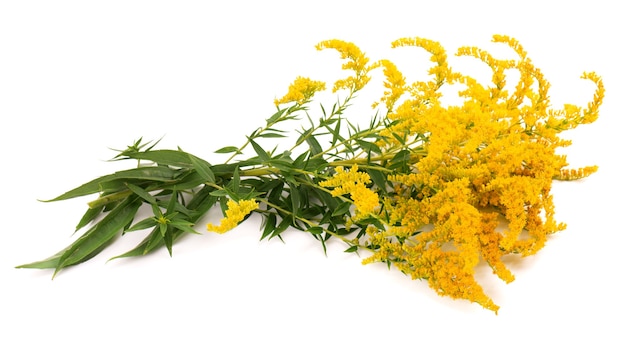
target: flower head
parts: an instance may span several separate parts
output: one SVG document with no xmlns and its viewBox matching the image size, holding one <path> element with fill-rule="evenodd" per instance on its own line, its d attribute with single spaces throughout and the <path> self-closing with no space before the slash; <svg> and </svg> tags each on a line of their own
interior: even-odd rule
<svg viewBox="0 0 626 339">
<path fill-rule="evenodd" d="M 288 93 L 280 99 L 275 99 L 274 103 L 277 105 L 291 102 L 295 102 L 301 105 L 310 100 L 316 92 L 325 90 L 325 82 L 311 80 L 310 78 L 300 76 L 295 79 L 293 83 L 289 86 Z"/>
<path fill-rule="evenodd" d="M 259 207 L 257 202 L 252 199 L 250 200 L 240 200 L 237 202 L 230 200 L 227 203 L 227 207 L 226 214 L 225 218 L 221 219 L 220 225 L 215 225 L 211 223 L 207 223 L 207 230 L 218 233 L 224 233 L 236 227 L 246 216 Z"/>
<path fill-rule="evenodd" d="M 349 194 L 354 203 L 356 210 L 356 219 L 366 216 L 374 212 L 379 205 L 379 198 L 377 194 L 366 186 L 371 180 L 368 174 L 363 172 L 358 172 L 358 165 L 354 165 L 348 170 L 344 170 L 343 166 L 338 166 L 336 174 L 332 178 L 318 183 L 323 187 L 335 187 L 332 191 L 332 196 L 340 196 L 345 194 Z"/>
</svg>

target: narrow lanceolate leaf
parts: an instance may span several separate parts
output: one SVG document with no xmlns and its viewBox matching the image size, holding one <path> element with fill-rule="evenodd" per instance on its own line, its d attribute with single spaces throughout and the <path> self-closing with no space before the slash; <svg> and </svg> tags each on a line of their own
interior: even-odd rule
<svg viewBox="0 0 626 339">
<path fill-rule="evenodd" d="M 64 267 L 81 263 L 91 258 L 100 252 L 112 242 L 114 235 L 124 228 L 132 219 L 140 205 L 138 200 L 127 199 L 103 218 L 103 219 L 69 246 L 50 257 L 46 259 L 18 266 L 17 268 L 55 269 L 55 274 Z"/>
<path fill-rule="evenodd" d="M 345 201 L 347 202 L 343 202 L 337 206 L 337 208 L 333 211 L 332 216 L 344 215 L 345 214 L 348 212 L 349 212 L 350 208 L 352 205 L 352 204 L 353 203 Z"/>
<path fill-rule="evenodd" d="M 189 155 L 190 158 L 194 169 L 207 181 L 213 183 L 215 183 L 215 176 L 212 170 L 211 169 L 211 165 L 207 162 L 195 156 L 191 155 Z"/>
<path fill-rule="evenodd" d="M 386 177 L 381 171 L 374 169 L 367 169 L 366 171 L 372 180 L 375 185 L 382 189 L 382 192 L 386 192 L 387 183 L 386 178 Z"/>
<path fill-rule="evenodd" d="M 170 168 L 161 166 L 154 166 L 150 167 L 141 167 L 118 172 L 100 177 L 82 185 L 59 196 L 53 199 L 45 200 L 47 202 L 64 200 L 87 195 L 97 193 L 101 191 L 101 184 L 107 182 L 119 179 L 140 179 L 152 181 L 163 182 L 174 180 L 179 173 L 179 172 Z"/>
<path fill-rule="evenodd" d="M 262 240 L 268 236 L 275 230 L 276 226 L 276 215 L 272 213 L 263 218 L 265 219 L 263 225 L 263 232 L 260 240 Z"/>
<path fill-rule="evenodd" d="M 195 188 L 207 182 L 207 180 L 196 171 L 189 171 L 188 173 L 176 178 L 178 179 L 172 182 L 164 184 L 159 186 L 159 189 L 164 190 L 184 191 L 190 189 Z"/>
<path fill-rule="evenodd" d="M 137 152 L 129 154 L 128 153 L 128 157 L 139 160 L 145 160 L 153 162 L 161 165 L 168 166 L 173 166 L 183 168 L 189 168 L 194 167 L 190 159 L 190 154 L 186 152 L 178 150 L 155 150 L 153 151 Z"/>
<path fill-rule="evenodd" d="M 158 223 L 154 217 L 149 217 L 147 218 L 142 220 L 136 223 L 130 227 L 128 228 L 127 232 L 130 232 L 142 230 L 153 227 Z"/>
<path fill-rule="evenodd" d="M 75 229 L 75 231 L 77 231 L 88 224 L 96 218 L 103 211 L 104 207 L 105 206 L 101 206 L 93 208 L 89 208 L 85 213 L 79 222 Z"/>
<path fill-rule="evenodd" d="M 271 158 L 269 154 L 257 143 L 254 140 L 250 139 L 250 143 L 253 147 L 253 148 L 261 160 L 261 161 L 266 162 L 268 162 L 270 159 Z"/>
<path fill-rule="evenodd" d="M 184 232 L 196 234 L 201 234 L 191 227 L 195 224 L 184 220 L 175 220 L 170 222 L 170 225 L 175 228 L 179 230 Z"/>
<path fill-rule="evenodd" d="M 344 252 L 348 253 L 355 252 L 358 250 L 358 246 L 354 245 L 355 246 L 352 246 L 345 250 Z"/>
<path fill-rule="evenodd" d="M 337 141 L 342 141 L 342 143 L 345 139 L 340 135 L 341 123 L 341 119 L 339 119 L 336 124 L 335 127 L 335 128 L 332 132 L 333 138 L 331 144 L 332 146 L 336 145 Z"/>
<path fill-rule="evenodd" d="M 307 231 L 311 233 L 312 234 L 322 234 L 324 230 L 323 228 L 318 226 L 314 226 L 307 229 Z"/>
<path fill-rule="evenodd" d="M 235 168 L 232 175 L 232 179 L 230 183 L 229 182 L 229 186 L 232 192 L 236 194 L 239 192 L 240 188 L 240 178 L 239 169 L 240 168 L 236 167 Z"/>
<path fill-rule="evenodd" d="M 382 154 L 382 152 L 380 148 L 374 143 L 363 140 L 356 140 L 356 143 L 364 150 L 369 153 L 370 152 L 376 153 L 378 154 Z"/>
<path fill-rule="evenodd" d="M 271 118 L 266 119 L 268 125 L 273 124 L 279 121 L 279 120 L 283 115 L 285 113 L 286 109 L 283 109 L 279 110 L 270 117 Z"/>
<path fill-rule="evenodd" d="M 172 252 L 173 242 L 174 241 L 172 232 L 171 228 L 168 227 L 168 229 L 163 235 L 163 240 L 170 256 L 171 257 L 172 256 Z"/>
<path fill-rule="evenodd" d="M 285 135 L 278 133 L 262 133 L 264 134 L 260 134 L 259 137 L 266 138 L 284 138 L 285 136 Z"/>
<path fill-rule="evenodd" d="M 128 183 L 125 185 L 134 193 L 142 199 L 151 204 L 152 205 L 157 205 L 157 202 L 155 198 L 148 192 L 142 188 L 132 184 Z"/>
<path fill-rule="evenodd" d="M 292 224 L 291 222 L 291 218 L 283 218 L 277 227 L 275 228 L 270 237 L 270 239 L 274 237 L 279 237 L 280 239 L 280 234 L 288 228 Z"/>
<path fill-rule="evenodd" d="M 49 258 L 39 261 L 34 262 L 27 264 L 16 266 L 16 268 L 24 268 L 47 269 L 54 269 L 58 267 L 60 259 L 66 251 L 70 249 L 72 244 Z M 74 263 L 74 265 L 81 263 L 90 259 L 96 255 L 109 245 L 113 240 L 113 238 L 99 247 L 99 248 L 92 252 L 92 254 L 85 257 L 80 261 Z"/>
<path fill-rule="evenodd" d="M 310 150 L 310 152 L 312 155 L 316 155 L 322 153 L 322 151 L 323 151 L 321 146 L 315 137 L 311 135 L 312 136 L 307 137 L 305 140 L 309 146 Z"/>
<path fill-rule="evenodd" d="M 300 215 L 300 207 L 301 201 L 300 196 L 301 192 L 296 185 L 290 182 L 289 181 L 288 185 L 290 189 L 290 194 L 289 194 L 291 202 L 292 208 L 292 215 L 294 219 L 294 224 L 295 222 L 295 218 Z"/>
<path fill-rule="evenodd" d="M 55 275 L 62 269 L 68 266 L 81 262 L 87 257 L 92 256 L 124 228 L 132 221 L 141 203 L 136 197 L 128 197 L 88 231 L 76 240 L 61 256 L 55 269 Z"/>
<path fill-rule="evenodd" d="M 240 153 L 238 148 L 234 146 L 226 146 L 215 151 L 215 153 L 219 153 L 226 154 L 230 153 L 239 152 Z"/>
</svg>

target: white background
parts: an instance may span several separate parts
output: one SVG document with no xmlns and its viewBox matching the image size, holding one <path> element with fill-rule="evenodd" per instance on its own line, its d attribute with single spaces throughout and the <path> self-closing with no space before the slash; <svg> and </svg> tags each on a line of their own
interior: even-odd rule
<svg viewBox="0 0 626 339">
<path fill-rule="evenodd" d="M 0 117 L 1 121 L 0 270 L 0 338 L 63 337 L 67 338 L 148 337 L 256 337 L 297 338 L 467 336 L 524 338 L 574 335 L 599 338 L 623 338 L 624 290 L 621 275 L 624 265 L 624 178 L 622 174 L 624 111 L 623 19 L 615 1 L 569 1 L 557 6 L 544 1 L 249 1 L 214 2 L 210 1 L 0 1 Z M 273 99 L 284 94 L 289 83 L 299 74 L 332 82 L 341 62 L 333 51 L 317 52 L 314 44 L 333 37 L 356 43 L 373 58 L 413 58 L 412 69 L 401 69 L 408 75 L 430 68 L 427 55 L 415 49 L 390 50 L 389 43 L 396 38 L 418 36 L 440 41 L 452 53 L 463 44 L 495 49 L 489 38 L 496 33 L 517 37 L 552 84 L 552 100 L 558 108 L 564 102 L 583 104 L 592 96 L 593 86 L 577 77 L 585 70 L 594 70 L 603 77 L 607 90 L 599 121 L 569 133 L 575 144 L 567 150 L 573 165 L 599 164 L 601 171 L 584 181 L 554 185 L 558 219 L 569 224 L 567 230 L 552 237 L 538 256 L 509 262 L 517 280 L 507 286 L 485 271 L 478 274 L 488 294 L 502 307 L 498 317 L 475 304 L 438 297 L 424 282 L 414 281 L 382 265 L 362 266 L 357 255 L 343 253 L 343 244 L 331 244 L 326 258 L 318 243 L 305 234 L 288 232 L 284 244 L 277 240 L 259 242 L 259 219 L 253 218 L 225 236 L 205 233 L 185 238 L 175 246 L 173 259 L 164 250 L 144 258 L 105 262 L 135 245 L 139 235 L 130 234 L 89 262 L 62 272 L 53 282 L 49 271 L 17 270 L 14 266 L 47 257 L 66 246 L 89 198 L 46 204 L 36 200 L 50 198 L 98 176 L 133 165 L 105 162 L 115 153 L 106 147 L 123 148 L 141 136 L 150 141 L 164 136 L 161 147 L 180 147 L 212 162 L 224 160 L 212 151 L 226 145 L 238 145 L 273 112 Z M 349 115 L 369 117 L 373 112 L 356 107 Z M 213 210 L 205 220 L 219 221 L 219 214 Z M 364 97 L 364 107 L 379 96 Z"/>
</svg>

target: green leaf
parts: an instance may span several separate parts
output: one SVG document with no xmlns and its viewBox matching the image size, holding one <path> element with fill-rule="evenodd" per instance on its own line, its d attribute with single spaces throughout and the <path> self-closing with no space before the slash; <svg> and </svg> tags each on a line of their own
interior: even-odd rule
<svg viewBox="0 0 626 339">
<path fill-rule="evenodd" d="M 144 200 L 150 204 L 154 205 L 158 205 L 156 200 L 150 193 L 139 187 L 129 183 L 125 184 L 131 191 Z"/>
<path fill-rule="evenodd" d="M 163 235 L 163 241 L 167 249 L 170 256 L 171 258 L 172 254 L 173 240 L 173 235 L 170 229 L 168 229 Z"/>
<path fill-rule="evenodd" d="M 410 151 L 405 149 L 401 149 L 403 150 L 398 151 L 394 157 L 391 160 L 392 163 L 396 163 L 400 162 L 404 163 L 410 160 Z"/>
<path fill-rule="evenodd" d="M 208 182 L 215 183 L 215 176 L 211 169 L 211 167 L 209 163 L 195 156 L 191 155 L 189 155 L 190 160 L 191 158 L 191 163 L 193 164 L 193 168 Z"/>
<path fill-rule="evenodd" d="M 57 201 L 64 200 L 87 195 L 97 193 L 101 191 L 101 183 L 112 181 L 118 179 L 138 179 L 161 182 L 166 182 L 174 180 L 179 173 L 178 171 L 162 166 L 153 166 L 151 167 L 141 167 L 123 171 L 100 177 L 67 192 L 53 199 L 45 200 L 45 202 Z"/>
<path fill-rule="evenodd" d="M 189 171 L 188 173 L 180 177 L 175 181 L 171 183 L 159 186 L 160 189 L 165 190 L 183 191 L 191 189 L 199 186 L 207 182 L 205 178 L 196 171 Z"/>
<path fill-rule="evenodd" d="M 58 267 L 60 259 L 65 252 L 70 249 L 71 245 L 60 251 L 54 255 L 46 259 L 27 264 L 16 266 L 16 268 L 47 269 L 54 269 Z M 79 264 L 86 261 L 90 259 L 99 253 L 107 247 L 114 240 L 112 239 L 103 244 L 89 255 L 83 258 L 83 259 L 72 264 L 73 265 Z"/>
<path fill-rule="evenodd" d="M 286 230 L 291 224 L 291 218 L 286 218 L 282 219 L 278 226 L 275 229 L 270 237 L 271 238 L 278 236 L 280 237 L 280 234 Z"/>
<path fill-rule="evenodd" d="M 196 234 L 201 234 L 191 227 L 195 224 L 190 222 L 182 220 L 175 220 L 170 222 L 170 225 L 177 229 L 178 229 L 184 232 Z"/>
<path fill-rule="evenodd" d="M 278 133 L 263 133 L 265 134 L 260 134 L 259 137 L 266 138 L 284 138 L 285 136 L 285 135 Z"/>
<path fill-rule="evenodd" d="M 166 210 L 166 214 L 167 214 L 169 218 L 173 218 L 173 216 L 177 214 L 175 211 L 178 204 L 178 193 L 177 191 L 173 191 L 169 200 Z"/>
<path fill-rule="evenodd" d="M 290 189 L 290 193 L 289 194 L 291 202 L 294 221 L 295 223 L 295 216 L 301 215 L 300 214 L 300 202 L 301 204 L 300 194 L 301 192 L 296 185 L 288 181 L 288 185 Z"/>
<path fill-rule="evenodd" d="M 369 168 L 367 169 L 366 170 L 367 174 L 369 175 L 375 185 L 382 189 L 382 192 L 386 192 L 387 182 L 386 177 L 381 171 Z"/>
<path fill-rule="evenodd" d="M 157 163 L 161 165 L 178 167 L 185 168 L 192 168 L 193 164 L 190 159 L 190 154 L 186 152 L 179 150 L 156 150 L 150 151 L 140 152 L 128 154 L 128 157 L 139 160 L 144 160 L 151 161 Z"/>
<path fill-rule="evenodd" d="M 105 206 L 98 206 L 100 207 L 93 208 L 89 208 L 85 213 L 79 222 L 75 229 L 75 232 L 79 230 L 88 224 L 96 218 L 103 211 L 104 207 Z"/>
<path fill-rule="evenodd" d="M 268 214 L 264 219 L 263 226 L 263 232 L 261 237 L 260 240 L 262 240 L 268 236 L 275 230 L 276 226 L 276 215 L 273 213 Z"/>
<path fill-rule="evenodd" d="M 322 234 L 324 231 L 323 227 L 315 226 L 307 229 L 308 232 L 312 234 Z"/>
<path fill-rule="evenodd" d="M 155 249 L 165 245 L 165 243 L 159 227 L 155 227 L 152 231 L 141 244 L 134 249 L 119 256 L 114 257 L 109 260 L 111 260 L 116 258 L 133 256 L 140 255 L 144 255 Z"/>
<path fill-rule="evenodd" d="M 358 246 L 354 245 L 355 246 L 352 246 L 345 250 L 344 252 L 349 253 L 356 252 L 358 250 Z"/>
<path fill-rule="evenodd" d="M 218 197 L 227 196 L 229 193 L 225 190 L 216 190 L 209 193 L 213 196 Z"/>
<path fill-rule="evenodd" d="M 318 158 L 314 158 L 306 160 L 304 167 L 306 171 L 315 172 L 316 172 L 320 169 L 326 167 L 328 164 L 328 162 L 320 157 L 316 157 Z"/>
<path fill-rule="evenodd" d="M 315 137 L 311 135 L 312 136 L 307 137 L 305 140 L 309 146 L 310 151 L 311 155 L 316 155 L 323 152 L 321 151 L 323 151 L 321 146 Z"/>
<path fill-rule="evenodd" d="M 251 139 L 249 140 L 255 151 L 261 160 L 261 161 L 266 163 L 266 162 L 270 161 L 270 155 L 257 143 L 253 140 Z"/>
<path fill-rule="evenodd" d="M 409 150 L 404 149 L 397 152 L 395 156 L 391 159 L 390 163 L 387 167 L 392 170 L 399 169 L 402 171 L 404 171 L 408 169 L 408 164 L 410 160 L 411 155 Z"/>
<path fill-rule="evenodd" d="M 352 203 L 347 201 L 343 201 L 345 202 L 340 203 L 334 211 L 333 210 L 332 216 L 345 215 L 348 211 L 349 213 L 350 208 L 352 205 Z"/>
<path fill-rule="evenodd" d="M 356 227 L 352 227 L 349 229 L 342 227 L 343 228 L 338 228 L 336 231 L 337 234 L 342 236 L 347 235 L 353 232 L 357 229 Z"/>
<path fill-rule="evenodd" d="M 128 228 L 127 232 L 130 232 L 137 231 L 149 228 L 155 226 L 157 223 L 154 217 L 148 217 L 136 223 L 130 227 Z"/>
<path fill-rule="evenodd" d="M 268 163 L 268 165 L 272 166 L 282 171 L 286 172 L 292 170 L 293 168 L 291 161 L 283 159 L 271 159 Z"/>
<path fill-rule="evenodd" d="M 167 231 L 168 225 L 164 223 L 158 223 L 158 227 L 162 237 L 164 237 Z"/>
<path fill-rule="evenodd" d="M 279 110 L 270 117 L 271 118 L 266 119 L 267 124 L 270 125 L 275 123 L 279 121 L 279 120 L 282 116 L 285 113 L 286 109 L 282 109 L 280 110 Z"/>
<path fill-rule="evenodd" d="M 100 221 L 75 241 L 67 248 L 60 253 L 44 261 L 27 265 L 23 265 L 20 267 L 37 268 L 43 267 L 48 268 L 47 265 L 56 262 L 54 276 L 62 269 L 68 266 L 76 264 L 87 260 L 95 255 L 105 247 L 113 238 L 117 234 L 131 222 L 141 204 L 141 202 L 134 197 L 129 197 L 119 204 Z"/>
<path fill-rule="evenodd" d="M 338 119 L 334 129 L 332 132 L 333 138 L 331 144 L 333 146 L 335 145 L 338 140 L 343 142 L 345 140 L 340 134 L 341 123 L 342 119 Z"/>
<path fill-rule="evenodd" d="M 215 151 L 215 153 L 222 153 L 224 154 L 237 152 L 240 153 L 238 148 L 234 146 L 226 146 Z"/>
<path fill-rule="evenodd" d="M 382 154 L 382 152 L 380 148 L 374 143 L 366 141 L 361 139 L 357 139 L 356 142 L 362 149 L 369 153 L 369 152 L 373 152 L 378 154 Z"/>
<path fill-rule="evenodd" d="M 246 160 L 244 161 L 240 161 L 236 163 L 230 164 L 220 164 L 212 166 L 212 170 L 216 176 L 229 178 L 231 176 L 236 166 L 237 167 L 241 167 L 239 168 L 253 166 L 262 164 L 256 160 Z"/>
</svg>

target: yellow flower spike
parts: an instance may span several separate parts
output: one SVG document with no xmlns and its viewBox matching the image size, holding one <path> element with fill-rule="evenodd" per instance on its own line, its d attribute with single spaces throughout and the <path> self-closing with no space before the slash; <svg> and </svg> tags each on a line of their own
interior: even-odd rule
<svg viewBox="0 0 626 339">
<path fill-rule="evenodd" d="M 566 181 L 575 180 L 581 179 L 589 176 L 594 173 L 598 170 L 598 166 L 587 166 L 582 168 L 574 169 L 561 169 L 560 174 L 554 177 L 557 180 L 562 180 Z"/>
<path fill-rule="evenodd" d="M 238 203 L 230 199 L 227 203 L 227 208 L 225 218 L 221 218 L 220 225 L 215 225 L 211 223 L 207 223 L 207 230 L 213 232 L 220 233 L 224 233 L 236 227 L 246 216 L 259 207 L 257 202 L 252 199 L 250 200 L 240 200 Z"/>
<path fill-rule="evenodd" d="M 596 120 L 598 116 L 599 107 L 602 103 L 605 93 L 605 89 L 602 80 L 598 75 L 593 72 L 586 72 L 580 77 L 583 79 L 587 79 L 593 81 L 597 86 L 596 90 L 594 94 L 593 100 L 588 103 L 587 108 L 583 112 L 581 123 L 586 124 L 590 123 Z"/>
<path fill-rule="evenodd" d="M 391 112 L 395 103 L 406 90 L 406 80 L 402 73 L 397 68 L 395 64 L 388 60 L 381 60 L 373 65 L 375 67 L 382 66 L 384 75 L 386 79 L 384 85 L 387 89 L 380 101 L 373 104 L 374 109 L 381 102 L 385 102 L 386 107 L 390 113 Z"/>
<path fill-rule="evenodd" d="M 434 75 L 436 79 L 433 85 L 437 88 L 446 82 L 451 83 L 459 78 L 459 74 L 452 71 L 452 70 L 449 66 L 447 59 L 447 53 L 441 44 L 435 41 L 417 37 L 412 38 L 402 38 L 392 42 L 392 48 L 403 46 L 411 46 L 420 47 L 432 54 L 430 60 L 437 64 L 429 69 L 429 74 Z M 412 87 L 419 86 L 422 82 L 417 82 L 412 85 Z"/>
<path fill-rule="evenodd" d="M 527 57 L 527 53 L 523 48 L 519 42 L 519 41 L 513 38 L 506 35 L 499 35 L 497 34 L 492 36 L 492 42 L 501 43 L 505 43 L 515 51 L 521 59 L 526 59 Z"/>
<path fill-rule="evenodd" d="M 295 102 L 301 105 L 310 100 L 316 92 L 325 90 L 325 82 L 311 80 L 310 78 L 304 77 L 297 77 L 291 85 L 289 86 L 288 93 L 280 99 L 275 99 L 274 103 L 277 105 L 291 102 Z"/>
<path fill-rule="evenodd" d="M 316 50 L 321 50 L 327 48 L 335 49 L 340 53 L 341 59 L 348 59 L 348 61 L 342 65 L 342 69 L 354 71 L 355 75 L 347 78 L 336 81 L 333 88 L 333 93 L 341 89 L 347 89 L 353 92 L 355 92 L 361 89 L 368 83 L 371 78 L 367 75 L 370 70 L 373 69 L 373 66 L 368 66 L 369 58 L 354 44 L 340 40 L 334 39 L 332 40 L 323 41 L 316 45 Z"/>
</svg>

